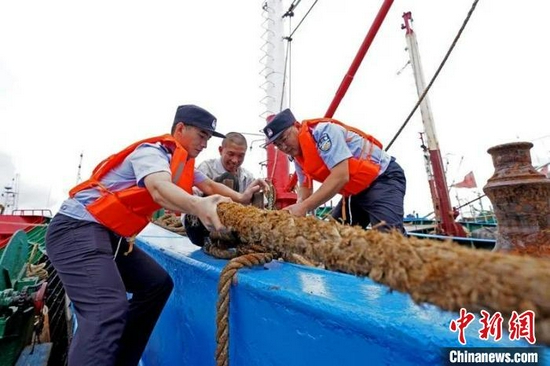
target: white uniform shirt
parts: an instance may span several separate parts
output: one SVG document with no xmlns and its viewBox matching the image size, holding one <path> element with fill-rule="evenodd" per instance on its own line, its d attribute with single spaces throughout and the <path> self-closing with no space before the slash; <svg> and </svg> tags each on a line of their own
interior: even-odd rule
<svg viewBox="0 0 550 366">
<path fill-rule="evenodd" d="M 380 165 L 379 175 L 384 173 L 391 160 L 391 156 L 386 152 L 354 132 L 348 131 L 343 127 L 333 123 L 325 122 L 321 122 L 316 125 L 312 131 L 313 137 L 317 145 L 317 150 L 321 158 L 328 168 L 331 169 L 343 160 L 353 157 L 363 159 L 369 157 L 372 162 Z M 305 180 L 303 170 L 295 160 L 295 167 L 299 182 L 302 184 Z"/>
<path fill-rule="evenodd" d="M 109 190 L 115 192 L 136 185 L 140 187 L 144 187 L 144 180 L 147 175 L 158 172 L 166 172 L 171 173 L 170 168 L 171 153 L 167 150 L 159 143 L 154 144 L 144 143 L 136 148 L 133 152 L 129 154 L 121 164 L 110 171 L 101 179 L 101 183 Z M 98 222 L 87 210 L 85 206 L 91 203 L 100 196 L 99 190 L 95 188 L 91 188 L 78 192 L 75 196 L 64 201 L 61 206 L 59 212 L 70 217 L 86 221 Z M 195 168 L 193 185 L 198 184 L 207 179 L 202 173 Z"/>
</svg>

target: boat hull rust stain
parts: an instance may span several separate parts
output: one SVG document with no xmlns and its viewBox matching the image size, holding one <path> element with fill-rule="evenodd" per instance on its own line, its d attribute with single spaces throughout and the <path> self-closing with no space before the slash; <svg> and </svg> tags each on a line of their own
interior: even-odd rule
<svg viewBox="0 0 550 366">
<path fill-rule="evenodd" d="M 231 291 L 229 352 L 231 366 L 278 365 L 344 365 L 387 364 L 412 365 L 441 364 L 441 347 L 460 347 L 457 335 L 449 330 L 449 321 L 459 318 L 457 313 L 445 311 L 431 305 L 416 305 L 408 295 L 394 291 L 367 278 L 280 262 L 272 262 L 264 266 L 240 270 Z M 137 244 L 168 270 L 175 282 L 175 288 L 158 322 L 142 359 L 143 366 L 162 365 L 215 365 L 217 285 L 220 273 L 228 261 L 210 257 L 186 238 L 151 224 L 138 237 Z M 501 342 L 483 341 L 478 338 L 479 323 L 466 329 L 467 346 L 476 347 L 527 347 L 526 341 L 510 341 L 505 331 Z M 545 356 L 550 358 L 550 351 L 545 347 Z"/>
</svg>

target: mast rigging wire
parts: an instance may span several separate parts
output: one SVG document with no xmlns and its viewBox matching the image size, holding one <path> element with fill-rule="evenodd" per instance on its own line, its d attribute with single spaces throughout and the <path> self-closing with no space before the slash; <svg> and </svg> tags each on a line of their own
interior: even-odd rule
<svg viewBox="0 0 550 366">
<path fill-rule="evenodd" d="M 302 0 L 295 0 L 290 6 L 289 8 L 282 17 L 283 18 L 288 16 L 291 17 L 294 15 L 294 10 L 298 5 L 301 1 Z"/>
<path fill-rule="evenodd" d="M 393 138 L 387 146 L 385 150 L 388 151 L 393 144 L 404 128 L 408 123 L 424 99 L 441 70 L 449 57 L 469 20 L 479 1 L 480 0 L 475 0 L 472 5 L 462 25 L 445 56 L 432 78 L 430 82 L 421 95 L 418 100 L 416 104 L 403 123 Z"/>
<path fill-rule="evenodd" d="M 309 14 L 318 1 L 319 0 L 315 0 L 315 1 L 311 6 L 294 30 L 291 33 L 289 37 L 289 38 L 293 38 L 292 37 L 297 30 Z"/>
<path fill-rule="evenodd" d="M 294 34 L 310 13 L 315 5 L 317 4 L 318 0 L 315 0 L 304 16 L 300 21 L 298 25 L 291 31 L 289 36 L 283 38 L 287 41 L 287 46 L 285 58 L 285 64 L 283 74 L 283 84 L 280 107 L 280 111 L 282 109 L 286 83 L 287 70 L 288 68 L 288 80 L 289 78 L 288 87 L 288 97 L 289 109 L 291 106 L 291 67 L 292 37 Z M 291 20 L 294 15 L 293 11 L 297 6 L 301 0 L 293 2 L 289 8 L 289 9 L 283 16 L 283 18 L 288 16 L 290 18 L 289 23 L 289 29 L 293 29 L 292 28 Z"/>
<path fill-rule="evenodd" d="M 291 99 L 290 100 L 291 87 L 291 45 L 292 39 L 289 35 L 289 37 L 282 38 L 287 41 L 287 46 L 286 50 L 284 67 L 283 72 L 283 82 L 281 92 L 279 111 L 281 111 L 284 103 L 287 74 L 288 71 L 289 78 L 288 89 L 289 89 L 288 96 L 289 101 L 288 101 L 290 109 Z M 289 17 L 289 28 L 291 28 L 291 22 L 293 14 Z"/>
</svg>

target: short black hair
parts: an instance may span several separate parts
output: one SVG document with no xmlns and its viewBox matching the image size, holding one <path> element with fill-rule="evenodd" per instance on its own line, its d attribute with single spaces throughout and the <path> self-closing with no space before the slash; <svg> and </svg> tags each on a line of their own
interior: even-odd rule
<svg viewBox="0 0 550 366">
<path fill-rule="evenodd" d="M 247 145 L 247 141 L 244 135 L 238 132 L 230 132 L 225 135 L 226 136 L 223 140 L 222 143 L 222 147 L 225 147 L 228 142 L 233 143 L 240 146 L 245 146 L 246 149 Z"/>
</svg>

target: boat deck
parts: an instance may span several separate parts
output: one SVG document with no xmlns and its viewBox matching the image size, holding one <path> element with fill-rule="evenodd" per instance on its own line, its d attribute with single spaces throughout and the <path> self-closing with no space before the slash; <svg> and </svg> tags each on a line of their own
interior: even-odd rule
<svg viewBox="0 0 550 366">
<path fill-rule="evenodd" d="M 371 364 L 417 365 L 442 364 L 442 353 L 445 347 L 460 347 L 457 334 L 449 330 L 450 321 L 458 318 L 458 314 L 442 310 L 430 304 L 415 304 L 407 294 L 394 291 L 369 279 L 315 268 L 276 261 L 266 265 L 240 270 L 231 290 L 229 352 L 232 366 L 277 365 L 293 366 L 314 365 L 344 365 L 349 366 Z M 210 257 L 186 238 L 151 224 L 138 236 L 137 244 L 156 259 L 174 278 L 175 288 L 158 322 L 142 360 L 143 366 L 162 365 L 215 365 L 217 288 L 219 276 L 227 261 Z M 481 325 L 477 324 L 466 329 L 467 347 L 528 347 L 527 341 L 509 341 L 505 329 L 501 341 L 480 340 L 478 332 Z"/>
</svg>

